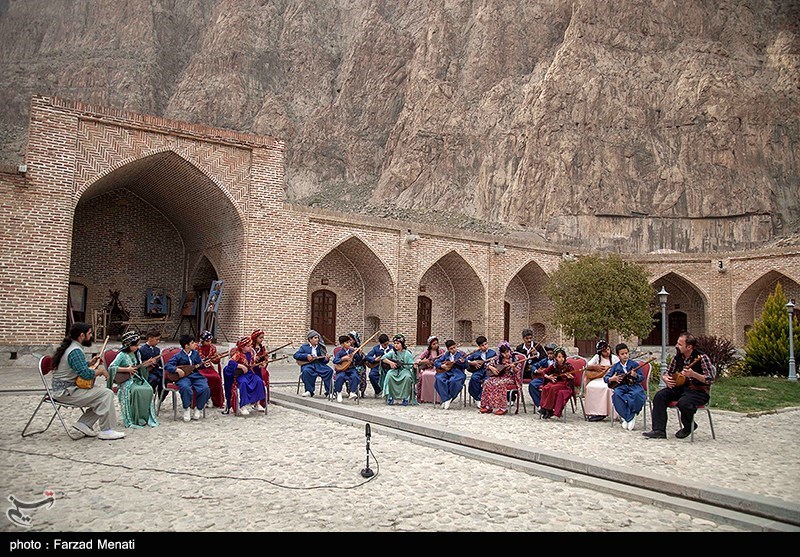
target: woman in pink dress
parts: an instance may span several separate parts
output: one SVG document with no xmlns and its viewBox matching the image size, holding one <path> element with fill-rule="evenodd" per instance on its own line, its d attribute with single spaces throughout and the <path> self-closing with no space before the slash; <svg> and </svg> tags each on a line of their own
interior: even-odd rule
<svg viewBox="0 0 800 557">
<path fill-rule="evenodd" d="M 417 388 L 417 398 L 418 402 L 440 402 L 440 399 L 435 390 L 435 386 L 436 370 L 434 366 L 435 359 L 444 354 L 445 350 L 439 346 L 439 339 L 435 336 L 430 336 L 427 340 L 428 345 L 427 349 L 422 352 L 415 361 L 418 379 Z"/>
</svg>

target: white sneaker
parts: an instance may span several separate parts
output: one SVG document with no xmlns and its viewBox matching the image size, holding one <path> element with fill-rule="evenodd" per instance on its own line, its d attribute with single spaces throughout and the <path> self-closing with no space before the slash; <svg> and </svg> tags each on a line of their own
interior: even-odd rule
<svg viewBox="0 0 800 557">
<path fill-rule="evenodd" d="M 449 399 L 445 401 L 444 401 L 442 405 L 443 409 L 445 410 L 449 409 L 451 402 L 451 400 Z"/>
<path fill-rule="evenodd" d="M 214 406 L 213 402 L 209 399 L 205 407 L 213 410 Z"/>
<path fill-rule="evenodd" d="M 354 393 L 350 393 L 348 399 L 356 399 L 358 398 L 358 394 Z"/>
<path fill-rule="evenodd" d="M 195 420 L 200 420 L 202 417 L 202 409 L 195 408 L 192 412 L 192 419 Z"/>
<path fill-rule="evenodd" d="M 310 392 L 306 391 L 304 392 L 303 392 L 301 396 L 304 397 L 311 397 L 314 395 Z"/>
<path fill-rule="evenodd" d="M 253 411 L 256 412 L 264 412 L 264 408 L 258 403 L 257 403 L 253 405 Z"/>
<path fill-rule="evenodd" d="M 336 399 L 338 403 L 341 403 L 343 399 L 342 394 L 340 391 L 336 396 Z"/>
<path fill-rule="evenodd" d="M 192 409 L 190 408 L 185 408 L 184 410 L 183 421 L 185 422 L 189 422 L 191 421 L 192 413 Z"/>
<path fill-rule="evenodd" d="M 628 430 L 628 422 L 625 420 L 621 418 L 619 418 L 620 423 L 623 430 Z"/>
<path fill-rule="evenodd" d="M 108 430 L 106 431 L 102 431 L 97 434 L 97 437 L 102 440 L 112 440 L 124 438 L 126 435 L 124 432 L 120 432 L 112 430 Z"/>
<path fill-rule="evenodd" d="M 631 431 L 635 430 L 634 429 L 637 416 L 638 415 L 634 415 L 628 423 L 628 429 Z"/>
<path fill-rule="evenodd" d="M 240 407 L 239 412 L 240 415 L 245 416 L 249 415 L 250 414 L 249 410 L 245 407 Z"/>
<path fill-rule="evenodd" d="M 97 436 L 97 432 L 93 430 L 90 426 L 82 422 L 78 421 L 73 426 L 73 428 L 79 431 L 86 436 L 93 437 Z"/>
</svg>

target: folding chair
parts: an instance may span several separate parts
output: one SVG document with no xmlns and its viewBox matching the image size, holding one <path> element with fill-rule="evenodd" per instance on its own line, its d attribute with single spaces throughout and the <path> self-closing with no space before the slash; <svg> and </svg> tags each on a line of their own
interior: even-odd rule
<svg viewBox="0 0 800 557">
<path fill-rule="evenodd" d="M 74 440 L 84 438 L 84 434 L 76 430 L 74 434 L 67 425 L 60 411 L 61 407 L 70 408 L 78 408 L 84 413 L 84 407 L 60 402 L 54 399 L 52 393 L 45 376 L 52 371 L 52 356 L 46 355 L 40 358 L 38 365 L 38 369 L 45 391 L 45 393 L 28 421 L 21 434 L 22 437 L 32 436 L 47 431 L 57 416 L 69 437 Z M 31 432 L 27 432 L 30 425 L 43 404 L 50 403 L 53 408 L 53 414 L 45 428 L 41 430 Z"/>
<path fill-rule="evenodd" d="M 302 366 L 304 364 L 297 364 L 300 366 L 300 370 L 298 373 L 297 389 L 296 394 L 299 395 L 302 382 Z M 333 391 L 333 381 L 335 373 L 331 375 L 331 378 L 329 388 L 329 394 L 328 398 L 330 399 Z M 324 381 L 321 377 L 317 376 L 320 380 L 319 385 L 319 389 L 318 394 L 322 395 L 323 391 Z M 315 378 L 315 384 L 317 379 Z"/>
<path fill-rule="evenodd" d="M 643 383 L 643 387 L 645 391 L 645 403 L 642 408 L 643 418 L 643 427 L 646 432 L 647 428 L 647 409 L 650 398 L 649 395 L 649 376 L 651 369 L 651 363 L 645 363 L 640 369 L 644 377 Z M 611 422 L 611 427 L 613 428 L 615 420 L 618 415 L 612 403 Z"/>
<path fill-rule="evenodd" d="M 567 361 L 573 366 L 573 389 L 570 401 L 572 412 L 576 414 L 577 402 L 581 403 L 580 404 L 584 420 L 587 420 L 583 399 L 584 395 L 585 377 L 584 371 L 587 363 L 585 359 L 579 356 L 567 357 Z M 563 421 L 566 422 L 566 411 L 562 416 Z M 577 395 L 576 388 L 578 389 Z"/>
<path fill-rule="evenodd" d="M 110 349 L 105 351 L 103 355 L 103 362 L 106 369 L 107 370 L 118 354 L 117 350 Z M 115 395 L 118 391 L 118 385 L 113 382 L 111 388 Z"/>
<path fill-rule="evenodd" d="M 170 393 L 173 407 L 173 420 L 177 420 L 177 396 L 179 389 L 177 383 L 170 380 L 166 370 L 166 363 L 176 354 L 182 349 L 175 347 L 162 350 L 160 354 L 162 363 L 162 398 L 160 398 L 156 411 L 156 415 L 159 415 L 161 406 L 167 393 Z M 195 407 L 196 392 L 194 394 L 191 407 Z M 203 412 L 203 417 L 206 418 L 206 409 L 204 405 Z"/>
<path fill-rule="evenodd" d="M 712 439 L 716 439 L 712 418 L 710 410 L 710 400 L 708 404 L 697 406 L 697 411 L 705 410 L 707 414 L 710 428 L 712 435 Z M 676 411 L 679 423 L 682 423 L 680 419 L 680 410 L 677 405 L 677 401 L 673 401 L 667 404 L 667 408 L 674 408 Z M 697 426 L 695 418 L 697 412 L 694 414 L 692 424 L 692 428 L 690 437 L 690 441 L 693 442 L 694 438 L 694 431 Z"/>
</svg>

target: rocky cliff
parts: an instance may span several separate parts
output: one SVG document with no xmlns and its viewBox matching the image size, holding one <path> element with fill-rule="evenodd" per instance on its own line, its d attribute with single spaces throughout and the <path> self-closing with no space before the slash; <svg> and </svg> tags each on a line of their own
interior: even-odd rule
<svg viewBox="0 0 800 557">
<path fill-rule="evenodd" d="M 29 99 L 37 93 L 279 137 L 287 141 L 287 197 L 298 203 L 460 226 L 585 247 L 640 252 L 662 249 L 689 251 L 754 247 L 800 230 L 800 11 L 799 1 L 568 0 L 447 1 L 443 0 L 204 0 L 0 0 L 0 159 L 14 163 L 23 157 Z"/>
</svg>

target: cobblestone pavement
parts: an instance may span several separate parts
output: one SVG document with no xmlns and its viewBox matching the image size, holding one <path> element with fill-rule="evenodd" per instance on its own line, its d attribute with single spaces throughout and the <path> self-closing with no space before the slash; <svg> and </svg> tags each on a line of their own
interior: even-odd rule
<svg viewBox="0 0 800 557">
<path fill-rule="evenodd" d="M 0 463 L 4 472 L 0 497 L 34 501 L 47 489 L 55 492 L 54 506 L 30 511 L 32 531 L 319 531 L 530 531 L 535 524 L 536 531 L 738 531 L 735 527 L 503 468 L 387 435 L 373 435 L 372 446 L 379 474 L 366 484 L 359 472 L 364 465 L 364 429 L 272 404 L 268 416 L 233 417 L 212 409 L 204 420 L 188 423 L 174 420 L 167 400 L 156 429 L 129 429 L 124 440 L 106 442 L 88 438 L 71 442 L 57 422 L 45 433 L 24 439 L 19 435 L 38 401 L 37 395 L 0 395 L 0 406 L 5 426 L 0 434 Z M 413 407 L 386 406 L 381 400 L 362 399 L 360 409 L 522 443 L 530 447 L 673 476 L 677 473 L 724 487 L 800 502 L 797 471 L 800 458 L 795 443 L 800 431 L 800 412 L 790 411 L 753 418 L 714 411 L 717 439 L 712 441 L 703 418 L 694 444 L 676 439 L 649 440 L 605 422 L 588 423 L 570 413 L 567 423 L 539 420 L 532 414 L 489 416 L 456 405 L 445 411 L 427 404 Z M 296 368 L 273 369 L 273 381 L 297 379 Z M 21 531 L 4 516 L 1 531 Z M 295 385 L 276 385 L 274 389 L 294 393 Z M 67 410 L 70 422 L 76 420 L 79 411 Z"/>
</svg>

